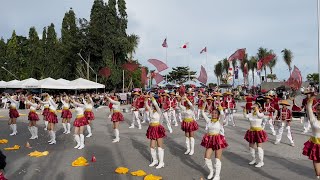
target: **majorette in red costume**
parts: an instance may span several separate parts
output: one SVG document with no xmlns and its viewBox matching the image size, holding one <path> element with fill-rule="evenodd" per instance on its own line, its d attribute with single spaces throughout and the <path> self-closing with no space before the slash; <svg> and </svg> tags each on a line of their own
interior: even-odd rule
<svg viewBox="0 0 320 180">
<path fill-rule="evenodd" d="M 303 124 L 304 132 L 303 130 L 302 134 L 306 134 L 310 129 L 311 125 L 310 124 L 309 118 L 307 114 L 307 112 L 305 118 L 304 116 Z M 307 91 L 303 93 L 307 96 L 307 97 L 303 99 L 302 103 L 302 107 L 300 107 L 306 111 L 307 108 L 306 108 L 308 100 L 309 100 L 314 93 L 310 91 Z M 315 112 L 315 108 L 316 104 L 317 103 L 315 99 L 313 99 L 312 102 L 312 108 L 313 112 Z"/>
<path fill-rule="evenodd" d="M 222 107 L 225 109 L 225 113 L 226 123 L 225 125 L 228 125 L 228 122 L 231 121 L 232 125 L 235 126 L 235 124 L 233 116 L 233 112 L 235 108 L 236 104 L 234 98 L 231 96 L 234 95 L 230 92 L 226 92 L 222 95 L 224 95 L 224 99 L 222 103 Z"/>
<path fill-rule="evenodd" d="M 290 123 L 292 119 L 292 113 L 290 109 L 287 108 L 291 105 L 285 100 L 281 100 L 283 101 L 280 101 L 280 105 L 282 105 L 282 107 L 279 111 L 277 115 L 276 125 L 278 130 L 277 129 L 276 138 L 275 144 L 279 144 L 281 142 L 282 136 L 284 129 L 287 129 L 287 136 L 290 142 L 291 146 L 294 146 L 294 142 L 292 136 L 291 130 Z"/>
<path fill-rule="evenodd" d="M 133 113 L 131 126 L 128 128 L 133 128 L 135 127 L 134 123 L 135 123 L 136 120 L 138 124 L 138 128 L 141 129 L 141 121 L 139 115 L 139 110 L 141 106 L 141 102 L 140 95 L 138 92 L 134 92 L 133 94 L 134 96 L 132 104 L 132 111 Z"/>
<path fill-rule="evenodd" d="M 252 109 L 251 107 L 253 104 L 254 98 L 249 92 L 248 96 L 245 96 L 246 103 L 245 108 L 246 113 L 250 113 Z"/>
<path fill-rule="evenodd" d="M 266 120 L 262 123 L 262 127 L 265 128 L 266 123 L 268 123 L 272 132 L 272 133 L 275 137 L 276 133 L 274 129 L 273 122 L 274 124 L 274 114 L 276 110 L 273 105 L 272 101 L 272 97 L 268 96 L 264 96 L 266 97 L 264 98 L 266 101 L 263 106 L 264 112 L 266 116 Z"/>
</svg>

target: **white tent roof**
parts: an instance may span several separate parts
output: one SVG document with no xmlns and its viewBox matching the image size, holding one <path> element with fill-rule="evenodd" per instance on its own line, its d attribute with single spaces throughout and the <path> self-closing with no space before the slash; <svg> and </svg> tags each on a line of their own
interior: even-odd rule
<svg viewBox="0 0 320 180">
<path fill-rule="evenodd" d="M 0 88 L 5 88 L 7 83 L 6 81 L 0 81 Z"/>
<path fill-rule="evenodd" d="M 37 88 L 39 87 L 38 83 L 39 81 L 33 78 L 28 78 L 30 79 L 26 79 L 16 83 L 9 85 L 5 86 L 8 88 Z"/>
<path fill-rule="evenodd" d="M 61 78 L 56 80 L 64 84 L 69 84 L 71 81 Z"/>
<path fill-rule="evenodd" d="M 17 84 L 21 82 L 22 81 L 17 80 L 14 80 L 10 81 L 6 83 L 6 87 L 4 88 L 11 88 L 9 87 Z"/>
<path fill-rule="evenodd" d="M 75 89 L 71 86 L 68 85 L 70 84 L 64 83 L 62 82 L 49 77 L 50 78 L 43 79 L 39 81 L 39 87 L 37 88 L 48 89 Z"/>
<path fill-rule="evenodd" d="M 71 81 L 69 85 L 70 86 L 74 87 L 76 89 L 90 89 L 105 88 L 105 85 L 101 84 L 91 81 L 81 78 L 78 78 L 78 79 Z"/>
</svg>

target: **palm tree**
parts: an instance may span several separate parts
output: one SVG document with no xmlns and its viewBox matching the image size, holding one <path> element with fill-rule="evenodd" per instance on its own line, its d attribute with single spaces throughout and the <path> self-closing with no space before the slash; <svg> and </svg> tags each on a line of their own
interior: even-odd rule
<svg viewBox="0 0 320 180">
<path fill-rule="evenodd" d="M 220 60 L 214 67 L 214 72 L 217 78 L 217 80 L 218 86 L 220 84 L 219 82 L 219 78 L 221 80 L 223 72 L 223 66 Z"/>
<path fill-rule="evenodd" d="M 228 74 L 229 64 L 229 62 L 227 58 L 224 58 L 222 61 L 223 69 L 224 73 Z"/>
<path fill-rule="evenodd" d="M 249 61 L 249 71 L 250 69 L 252 73 L 253 87 L 255 83 L 254 79 L 255 80 L 254 78 L 255 74 L 255 70 L 257 67 L 257 58 L 253 56 L 252 55 Z"/>
<path fill-rule="evenodd" d="M 285 49 L 281 51 L 283 54 L 283 59 L 284 61 L 287 65 L 289 69 L 289 73 L 291 74 L 291 69 L 292 71 L 291 65 L 293 57 L 293 55 L 291 51 L 292 50 Z"/>
<path fill-rule="evenodd" d="M 248 76 L 245 76 L 244 72 L 245 68 L 245 66 L 246 62 L 248 66 L 248 56 L 246 52 L 244 59 L 243 57 L 243 59 L 240 64 L 240 68 L 243 74 L 244 78 L 244 84 L 245 86 L 247 81 L 248 83 L 247 78 L 248 80 Z M 249 83 L 247 84 L 249 87 Z"/>
<path fill-rule="evenodd" d="M 129 60 L 130 62 L 133 58 L 133 54 L 134 54 L 136 49 L 137 49 L 139 42 L 140 39 L 139 36 L 138 36 L 134 34 L 129 34 L 131 35 L 127 36 L 128 42 L 129 43 L 127 47 L 127 51 L 129 55 Z"/>
<path fill-rule="evenodd" d="M 263 58 L 267 55 L 268 52 L 266 48 L 260 47 L 258 50 L 258 51 L 257 55 L 258 59 L 259 60 Z M 264 69 L 265 73 L 265 80 L 267 83 L 266 72 L 266 65 L 263 64 L 262 68 Z"/>
</svg>

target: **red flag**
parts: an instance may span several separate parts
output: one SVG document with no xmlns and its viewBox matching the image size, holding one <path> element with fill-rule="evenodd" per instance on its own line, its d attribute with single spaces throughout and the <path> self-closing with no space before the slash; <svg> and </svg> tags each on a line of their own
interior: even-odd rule
<svg viewBox="0 0 320 180">
<path fill-rule="evenodd" d="M 142 86 L 147 85 L 147 72 L 145 67 L 142 67 L 141 70 L 141 84 Z"/>
<path fill-rule="evenodd" d="M 208 83 L 207 82 L 207 74 L 205 69 L 202 65 L 201 68 L 201 69 L 199 77 L 197 79 L 204 84 Z"/>
<path fill-rule="evenodd" d="M 167 48 L 168 46 L 167 42 L 167 38 L 163 41 L 162 46 L 163 47 Z"/>
<path fill-rule="evenodd" d="M 165 79 L 163 77 L 161 74 L 157 73 L 155 73 L 155 77 L 154 78 L 156 82 L 156 84 L 158 84 Z"/>
<path fill-rule="evenodd" d="M 263 63 L 260 59 L 257 63 L 257 70 L 261 70 L 263 65 Z"/>
<path fill-rule="evenodd" d="M 244 49 L 239 49 L 228 58 L 228 61 L 232 61 L 238 59 L 239 60 L 243 60 L 243 59 L 245 56 L 246 48 L 242 48 Z"/>
<path fill-rule="evenodd" d="M 133 63 L 128 62 L 128 63 L 123 64 L 122 67 L 126 70 L 130 71 L 131 72 L 135 71 L 139 66 L 139 64 Z"/>
<path fill-rule="evenodd" d="M 179 95 L 182 96 L 184 95 L 186 90 L 184 85 L 181 85 L 179 89 Z"/>
<path fill-rule="evenodd" d="M 302 79 L 301 72 L 295 65 L 294 68 L 289 78 L 286 83 L 287 85 L 296 90 L 301 88 L 302 83 Z"/>
<path fill-rule="evenodd" d="M 205 52 L 207 52 L 207 47 L 206 47 L 200 51 L 200 55 L 201 54 Z"/>
<path fill-rule="evenodd" d="M 184 44 L 179 48 L 183 48 L 184 49 L 188 48 L 189 44 L 188 42 Z"/>
<path fill-rule="evenodd" d="M 157 68 L 158 72 L 160 72 L 169 68 L 168 67 L 166 64 L 159 60 L 155 59 L 149 59 L 148 62 L 152 64 Z"/>
<path fill-rule="evenodd" d="M 259 60 L 260 61 L 264 64 L 263 65 L 269 64 L 268 63 L 272 60 L 277 56 L 274 54 L 270 54 Z"/>
<path fill-rule="evenodd" d="M 107 67 L 103 67 L 105 68 L 101 68 L 99 71 L 99 73 L 102 77 L 103 76 L 107 78 L 111 75 L 111 69 Z"/>
</svg>

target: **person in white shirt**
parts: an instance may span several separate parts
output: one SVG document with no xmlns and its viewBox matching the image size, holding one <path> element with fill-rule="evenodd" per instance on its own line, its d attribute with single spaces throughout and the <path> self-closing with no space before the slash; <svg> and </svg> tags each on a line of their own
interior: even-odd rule
<svg viewBox="0 0 320 180">
<path fill-rule="evenodd" d="M 201 144 L 201 146 L 205 147 L 206 148 L 205 155 L 205 162 L 210 172 L 207 178 L 208 179 L 212 179 L 214 172 L 213 166 L 211 158 L 213 151 L 215 152 L 215 169 L 216 167 L 215 174 L 213 180 L 220 180 L 220 175 L 222 163 L 221 164 L 222 150 L 228 146 L 224 136 L 224 131 L 223 124 L 225 123 L 225 119 L 223 109 L 221 106 L 217 109 L 213 109 L 211 112 L 212 119 L 211 117 L 210 119 L 204 111 L 201 112 L 208 126 L 208 128 L 207 132 L 203 137 Z"/>
<path fill-rule="evenodd" d="M 117 96 L 114 96 L 113 99 L 108 96 L 106 96 L 107 100 L 111 103 L 112 103 L 112 110 L 111 121 L 113 122 L 113 126 L 115 137 L 112 142 L 115 143 L 120 141 L 119 123 L 122 121 L 124 121 L 124 118 L 121 112 L 120 107 L 120 102 L 118 100 Z"/>
<path fill-rule="evenodd" d="M 16 101 L 16 97 L 14 96 L 15 97 L 10 97 L 9 94 L 6 94 L 7 99 L 10 101 L 9 117 L 9 121 L 8 123 L 13 132 L 9 135 L 12 136 L 13 136 L 17 134 L 18 133 L 17 130 L 17 126 L 16 121 L 19 116 L 20 116 L 18 110 L 17 112 L 17 108 L 19 103 L 20 102 Z"/>
</svg>

